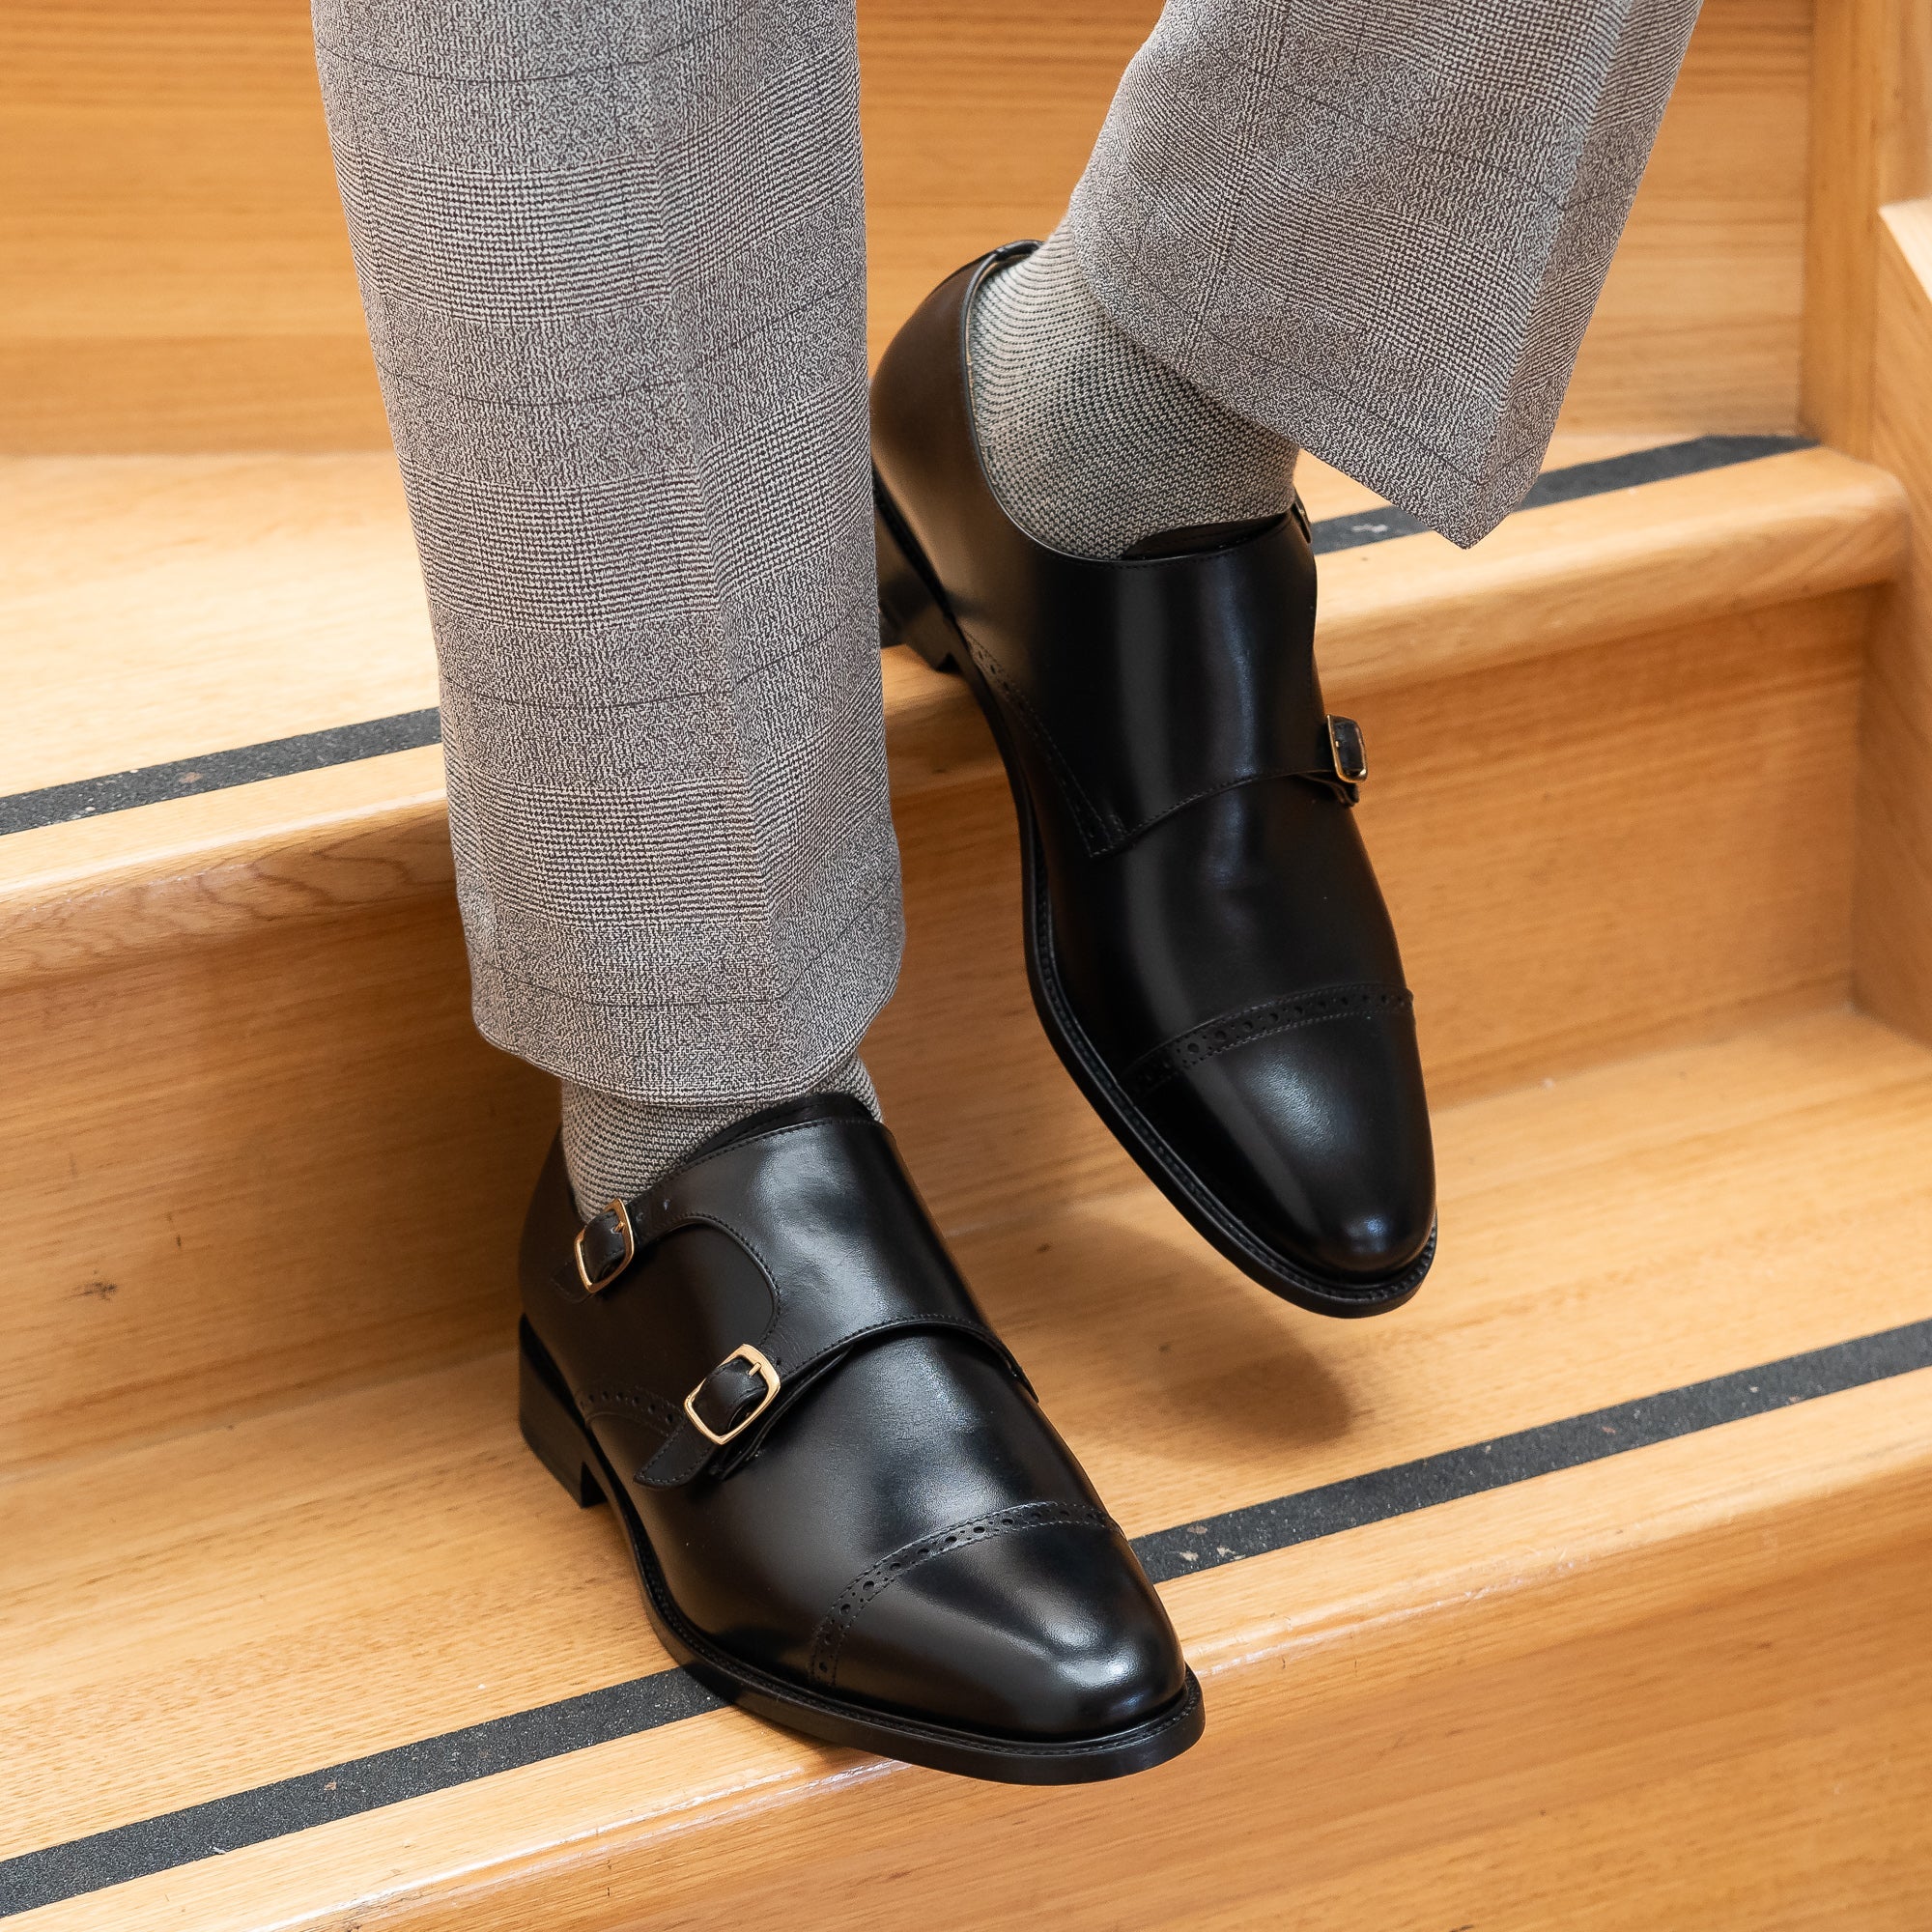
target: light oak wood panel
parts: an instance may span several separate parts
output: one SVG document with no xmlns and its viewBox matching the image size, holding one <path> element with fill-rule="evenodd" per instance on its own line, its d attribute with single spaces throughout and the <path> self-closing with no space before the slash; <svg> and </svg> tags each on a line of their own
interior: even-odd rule
<svg viewBox="0 0 1932 1932">
<path fill-rule="evenodd" d="M 1878 1013 L 1923 1037 L 1932 1038 L 1932 200 L 1885 209 L 1879 265 L 1874 446 L 1910 494 L 1916 541 L 1910 572 L 1888 598 L 1874 633 L 1867 669 L 1862 720 L 1856 942 L 1859 996 Z"/>
<path fill-rule="evenodd" d="M 1880 323 L 1881 206 L 1932 192 L 1932 5 L 1926 0 L 1818 0 L 1812 78 L 1803 361 L 1803 419 L 1810 432 L 1859 456 L 1873 453 L 1875 334 Z"/>
<path fill-rule="evenodd" d="M 14 0 L 0 28 L 0 449 L 85 450 L 368 448 L 384 441 L 381 412 L 327 158 L 302 0 Z M 1708 0 L 1677 96 L 1579 366 L 1567 419 L 1573 427 L 1788 428 L 1796 407 L 1808 27 L 1805 0 Z M 1152 0 L 1083 0 L 1052 9 L 990 0 L 935 12 L 911 0 L 870 0 L 861 7 L 872 266 L 870 323 L 875 351 L 933 281 L 992 242 L 1050 229 L 1064 207 L 1122 67 L 1158 12 Z"/>
<path fill-rule="evenodd" d="M 0 337 L 1 447 L 78 450 L 374 446 L 386 439 L 322 122 L 305 6 L 298 0 L 19 0 L 5 11 L 0 209 L 0 304 L 10 320 Z"/>
<path fill-rule="evenodd" d="M 0 984 L 8 987 L 144 963 L 285 928 L 425 900 L 453 904 L 453 876 L 441 750 L 439 745 L 10 836 L 0 845 Z"/>
<path fill-rule="evenodd" d="M 7 1338 L 0 1458 L 73 1455 L 93 1441 L 150 1435 L 355 1376 L 396 1374 L 492 1346 L 514 1305 L 513 1250 L 524 1204 L 556 1117 L 555 1082 L 484 1044 L 470 1023 L 463 952 L 453 903 L 441 898 L 382 910 L 325 931 L 296 923 L 266 938 L 108 974 L 45 980 L 0 1001 L 0 1326 Z"/>
<path fill-rule="evenodd" d="M 1797 598 L 1890 579 L 1903 565 L 1908 526 L 1899 486 L 1888 474 L 1826 449 L 1810 449 L 1519 514 L 1469 553 L 1430 534 L 1341 553 L 1321 560 L 1319 651 L 1324 685 L 1350 697 L 1443 673 L 1487 668 L 1578 646 L 1721 618 Z"/>
<path fill-rule="evenodd" d="M 415 549 L 393 459 L 358 454 L 312 457 L 62 458 L 0 462 L 0 627 L 10 639 L 10 702 L 0 727 L 0 779 L 9 794 L 419 709 L 438 702 L 436 667 Z"/>
<path fill-rule="evenodd" d="M 430 706 L 437 701 L 436 665 L 414 546 L 395 464 L 388 454 L 0 458 L 0 621 L 16 677 L 0 729 L 0 781 L 12 793 Z M 1772 521 L 1771 546 L 1786 550 L 1827 528 L 1869 520 L 1869 543 L 1886 543 L 1885 482 L 1875 473 L 1841 465 L 1776 469 L 1771 493 L 1748 497 L 1747 521 Z M 1378 505 L 1375 496 L 1310 458 L 1298 481 L 1318 519 Z M 1550 448 L 1550 468 L 1587 462 L 1643 447 L 1654 436 L 1564 435 Z"/>
<path fill-rule="evenodd" d="M 1014 1923 L 1043 1891 L 1070 1925 L 1264 1922 L 1293 1900 L 1316 1925 L 1346 1925 L 1351 1886 L 1370 1885 L 1381 1924 L 1437 1928 L 1444 1892 L 1526 1926 L 1558 1896 L 1589 1924 L 1703 1926 L 1725 1897 L 1765 1902 L 1772 1914 L 1718 1923 L 1810 1924 L 1833 1896 L 1907 1913 L 1932 1881 L 1916 1816 L 1932 1782 L 1932 1655 L 1919 1614 L 1931 1474 L 1923 1433 L 1923 1377 L 1858 1391 L 1175 1582 L 1164 1589 L 1210 1700 L 1208 1742 L 1172 1768 L 1120 1784 L 1043 1794 L 973 1784 L 821 1748 L 723 1712 L 43 1910 L 31 1927 L 522 1926 L 684 1925 L 727 1875 L 741 1923 L 816 1927 L 898 1905 L 945 1927 Z M 233 1480 L 241 1453 L 294 1450 L 256 1428 L 225 1446 L 175 1444 L 147 1460 L 144 1513 L 112 1504 L 119 1464 L 0 1491 L 25 1556 L 8 1590 L 10 1723 L 8 1851 L 78 1825 L 138 1814 L 415 1734 L 441 1713 L 494 1714 L 537 1689 L 649 1666 L 652 1648 L 607 1521 L 571 1511 L 497 1420 L 495 1448 L 460 1446 L 469 1417 L 418 1406 L 405 1439 L 375 1427 L 374 1396 L 308 1424 L 331 1451 L 293 1464 L 288 1497 Z"/>
<path fill-rule="evenodd" d="M 9 1273 L 24 1283 L 17 1417 L 42 1455 L 55 1416 L 68 1447 L 180 1426 L 220 1405 L 474 1349 L 503 1304 L 499 1255 L 550 1117 L 549 1083 L 480 1046 L 467 1025 L 435 748 L 0 840 L 0 861 L 16 867 L 8 923 Z M 1390 683 L 1392 624 L 1372 615 L 1378 596 L 1408 609 L 1423 662 L 1437 665 L 1445 633 L 1470 665 L 1628 620 L 1621 597 L 1590 592 L 1592 558 L 1565 510 L 1532 513 L 1493 564 L 1425 538 L 1355 554 L 1384 563 L 1329 597 L 1331 691 L 1366 714 L 1379 773 L 1365 813 L 1409 950 L 1440 1097 L 1841 995 L 1846 970 L 1844 867 L 1853 670 L 1863 618 L 1858 593 L 1406 689 Z M 1124 1163 L 1046 1052 L 1020 979 L 1009 810 L 980 724 L 958 688 L 895 652 L 886 656 L 913 945 L 901 993 L 867 1047 L 893 1115 L 948 1221 L 970 1222 L 1125 1178 Z M 1778 517 L 1809 581 L 1870 572 L 1891 553 L 1889 484 L 1822 454 L 1752 467 L 1808 479 Z M 1695 534 L 1722 475 L 1616 498 L 1617 556 L 1670 559 L 1685 597 L 1733 602 L 1755 586 Z M 209 691 L 256 645 L 218 594 L 232 553 L 215 543 L 207 582 L 182 565 L 183 657 Z M 60 647 L 104 651 L 118 621 L 173 581 L 145 559 L 203 545 L 202 524 L 167 521 Z M 383 597 L 335 568 L 349 614 L 295 639 L 297 652 L 353 639 L 358 610 L 399 642 L 422 620 L 412 579 L 391 546 Z M 1495 622 L 1484 631 L 1466 595 L 1438 634 L 1405 585 L 1413 573 L 1493 573 Z M 354 1280 L 330 1247 L 286 1253 L 285 1202 L 323 1199 L 353 1232 Z M 61 1325 L 100 1308 L 103 1282 L 149 1307 L 151 1323 Z M 153 1347 L 177 1322 L 197 1352 L 190 1363 Z M 84 730 L 98 685 L 68 683 Z M 192 1240 L 172 1249 L 168 1214 L 189 1216 Z M 270 558 L 285 531 L 279 509 L 262 523 Z M 313 720 L 237 714 L 249 730 Z M 379 641 L 368 689 L 391 672 Z M 148 662 L 166 665 L 164 625 Z"/>
<path fill-rule="evenodd" d="M 16 461 L 6 488 L 20 512 L 0 615 L 14 626 L 26 700 L 0 729 L 0 768 L 56 781 L 411 708 L 435 696 L 426 622 L 392 469 L 382 457 Z M 1889 476 L 1827 451 L 1810 451 L 1523 514 L 1469 554 L 1427 535 L 1334 555 L 1324 564 L 1320 650 L 1330 699 L 1346 708 L 1392 686 L 1883 581 L 1897 567 L 1905 530 L 1901 496 Z M 0 981 L 55 975 L 397 896 L 447 891 L 439 753 L 429 749 L 0 838 Z M 963 691 L 889 651 L 883 668 L 895 795 L 990 776 L 989 743 Z M 1305 489 L 1318 518 L 1363 507 L 1357 487 L 1311 464 Z M 1630 439 L 1565 437 L 1551 454 L 1559 464 L 1615 452 Z"/>
<path fill-rule="evenodd" d="M 1580 351 L 1561 421 L 1569 429 L 1643 426 L 1774 431 L 1794 429 L 1798 422 L 1812 18 L 1812 0 L 1707 0 L 1630 219 Z"/>
<path fill-rule="evenodd" d="M 1591 1928 L 1835 1927 L 1918 1932 L 1932 1889 L 1918 1820 L 1927 1799 L 1924 1652 L 1911 1643 L 1923 1546 L 1792 1582 L 1748 1566 L 1730 1578 L 1751 1593 L 1676 1616 L 1654 1598 L 1650 1620 L 1532 1650 L 1521 1626 L 1605 1589 L 1605 1568 L 1568 1569 L 1568 1604 L 1475 1593 L 1400 1633 L 1440 1674 L 1364 1693 L 1359 1677 L 1391 1648 L 1387 1628 L 1295 1655 L 1264 1650 L 1208 1680 L 1214 1717 L 1208 1743 L 1175 1767 L 1124 1784 L 1024 1795 L 823 1757 L 745 1763 L 724 1718 L 398 1809 L 376 1830 L 359 1820 L 44 1911 L 21 1922 L 33 1932 L 184 1926 L 213 1932 L 286 1926 L 588 1932 L 705 1925 L 724 1892 L 739 1925 L 781 1932 L 903 1917 L 959 1931 L 1029 1922 L 1048 1898 L 1057 1921 L 1077 1928 L 1246 1925 L 1429 1932 L 1473 1923 L 1531 1932 L 1558 1923 Z M 1189 1637 L 1212 1609 L 1207 1578 L 1169 1593 Z M 639 1793 L 703 1773 L 708 1803 L 653 1806 Z M 1498 1667 L 1454 1661 L 1502 1625 L 1518 1647 Z M 1797 1515 L 1755 1526 L 1793 1539 L 1833 1533 L 1831 1521 Z M 1279 1570 L 1253 1582 L 1293 1590 Z"/>
</svg>

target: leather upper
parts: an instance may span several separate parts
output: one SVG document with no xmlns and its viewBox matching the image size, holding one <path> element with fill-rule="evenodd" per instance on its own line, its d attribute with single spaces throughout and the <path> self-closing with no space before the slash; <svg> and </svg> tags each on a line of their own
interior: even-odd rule
<svg viewBox="0 0 1932 1932">
<path fill-rule="evenodd" d="M 1201 1194 L 1240 1224 L 1249 1245 L 1338 1289 L 1377 1293 L 1426 1263 L 1435 1222 L 1434 1160 L 1411 1009 L 1395 938 L 1336 763 L 1315 665 L 1316 566 L 1297 515 L 1181 554 L 1093 561 L 1038 545 L 1008 519 L 986 483 L 971 428 L 965 310 L 979 278 L 1014 252 L 1008 249 L 951 277 L 904 327 L 882 360 L 873 387 L 873 451 L 886 512 L 902 526 L 971 654 L 1037 838 L 1046 914 L 1033 931 L 1049 1028 L 1100 1063 Z"/>
<path fill-rule="evenodd" d="M 974 1301 L 899 1165 L 890 1137 L 855 1100 L 822 1096 L 758 1116 L 631 1205 L 636 1259 L 594 1293 L 584 1290 L 575 1258 L 579 1225 L 558 1149 L 553 1150 L 526 1225 L 523 1266 L 526 1316 L 638 1514 L 680 1613 L 747 1662 L 854 1700 L 1017 1737 L 1061 1739 L 1101 1734 L 1156 1714 L 1182 1693 L 1185 1669 L 1166 1616 L 1131 1552 Z M 762 1369 L 718 1380 L 719 1365 L 750 1344 L 780 1377 L 780 1391 L 747 1430 L 719 1447 L 693 1429 L 685 1398 L 723 1435 L 771 1393 Z M 609 1213 L 584 1232 L 586 1270 L 597 1281 L 625 1248 Z"/>
</svg>

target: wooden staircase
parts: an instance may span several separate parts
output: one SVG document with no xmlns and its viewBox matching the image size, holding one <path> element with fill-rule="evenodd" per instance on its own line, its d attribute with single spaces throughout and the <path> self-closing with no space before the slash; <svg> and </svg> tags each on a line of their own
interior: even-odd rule
<svg viewBox="0 0 1932 1932">
<path fill-rule="evenodd" d="M 12 11 L 24 194 L 0 193 L 0 246 L 28 298 L 1 308 L 0 622 L 13 668 L 0 756 L 0 1911 L 38 1930 L 818 1928 L 868 1913 L 947 1927 L 1653 1928 L 1932 1924 L 1932 593 L 1913 538 L 1932 526 L 1932 206 L 1909 76 L 1923 9 L 1890 0 L 1713 0 L 1533 506 L 1463 555 L 1311 463 L 1303 486 L 1321 528 L 1323 680 L 1367 727 L 1377 772 L 1362 810 L 1415 985 L 1442 1152 L 1442 1259 L 1415 1305 L 1383 1322 L 1321 1323 L 1247 1285 L 1190 1234 L 1095 1123 L 1037 1034 L 1021 974 L 1011 808 L 964 693 L 895 650 L 883 665 L 911 934 L 901 989 L 866 1047 L 892 1122 L 972 1279 L 1160 1583 L 1209 1698 L 1209 1737 L 1179 1763 L 1124 1784 L 1040 1793 L 977 1785 L 813 1746 L 715 1706 L 655 1646 L 609 1520 L 568 1508 L 516 1435 L 509 1243 L 555 1108 L 552 1086 L 471 1033 L 450 882 L 426 617 L 334 224 L 298 6 L 210 0 L 166 12 L 46 3 Z M 1048 224 L 1150 7 L 1086 0 L 1039 19 L 1008 0 L 943 14 L 882 0 L 866 17 L 879 331 L 983 242 Z"/>
</svg>

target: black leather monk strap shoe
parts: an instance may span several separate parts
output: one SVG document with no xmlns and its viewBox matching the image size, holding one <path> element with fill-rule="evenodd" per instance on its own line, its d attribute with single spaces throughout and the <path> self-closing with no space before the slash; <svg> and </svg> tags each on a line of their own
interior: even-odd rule
<svg viewBox="0 0 1932 1932">
<path fill-rule="evenodd" d="M 1006 517 L 983 475 L 971 425 L 966 314 L 982 278 L 1032 244 L 1016 244 L 956 272 L 909 320 L 882 359 L 871 391 L 883 634 L 964 677 L 987 717 L 1006 764 L 1021 825 L 1028 967 L 1038 1014 L 1065 1064 L 1124 1147 L 1203 1235 L 1255 1279 L 1299 1305 L 1335 1315 L 1365 1315 L 1400 1306 L 1423 1281 L 1435 1246 L 1433 1151 L 1411 1010 L 1394 934 L 1351 811 L 1367 764 L 1358 728 L 1324 711 L 1313 658 L 1316 573 L 1305 518 L 1174 532 L 1113 561 L 1075 558 L 1034 542 Z"/>
<path fill-rule="evenodd" d="M 847 1096 L 819 1096 L 757 1115 L 707 1146 L 651 1190 L 580 1225 L 557 1147 L 539 1179 L 523 1238 L 522 1427 L 530 1447 L 583 1506 L 609 1501 L 625 1530 L 654 1628 L 676 1660 L 722 1696 L 811 1736 L 957 1773 L 1004 1781 L 1052 1783 L 1112 1777 L 1165 1762 L 1202 1735 L 1202 1697 L 1156 1594 L 1006 1349 L 979 1310 L 877 1122 Z"/>
</svg>

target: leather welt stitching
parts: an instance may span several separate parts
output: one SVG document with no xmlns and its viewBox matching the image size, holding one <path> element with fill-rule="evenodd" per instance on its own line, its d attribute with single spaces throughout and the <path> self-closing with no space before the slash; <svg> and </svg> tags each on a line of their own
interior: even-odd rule
<svg viewBox="0 0 1932 1932">
<path fill-rule="evenodd" d="M 838 1597 L 814 1634 L 809 1668 L 812 1681 L 829 1687 L 836 1684 L 842 1643 L 863 1611 L 896 1579 L 930 1558 L 1007 1533 L 1030 1528 L 1065 1525 L 1114 1528 L 1111 1518 L 1093 1506 L 1041 1501 L 997 1511 L 957 1524 L 903 1547 L 861 1573 Z"/>
<path fill-rule="evenodd" d="M 1405 989 L 1372 986 L 1330 988 L 1293 998 L 1265 1002 L 1195 1027 L 1141 1056 L 1127 1069 L 1122 1083 L 1135 1098 L 1144 1098 L 1167 1080 L 1235 1047 L 1303 1027 L 1344 1018 L 1368 1018 L 1383 1012 L 1411 1009 L 1413 996 Z"/>
</svg>

